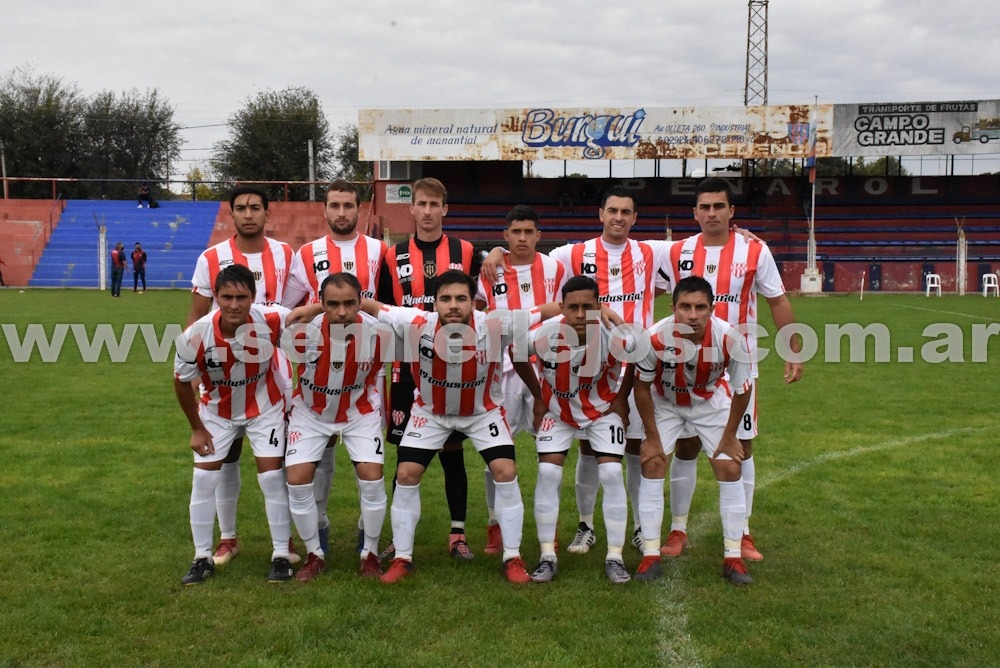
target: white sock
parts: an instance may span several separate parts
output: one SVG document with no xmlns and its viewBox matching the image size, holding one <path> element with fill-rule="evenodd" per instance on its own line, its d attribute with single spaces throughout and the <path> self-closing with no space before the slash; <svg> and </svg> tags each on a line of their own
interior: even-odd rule
<svg viewBox="0 0 1000 668">
<path fill-rule="evenodd" d="M 520 556 L 520 545 L 522 537 L 524 510 L 521 494 L 516 477 L 510 482 L 496 482 L 496 513 L 501 530 L 503 546 L 503 561 Z"/>
<path fill-rule="evenodd" d="M 361 558 L 365 558 L 369 552 L 378 552 L 378 544 L 387 509 L 387 497 L 385 489 L 384 477 L 374 481 L 366 480 L 358 480 L 360 504 L 365 534 Z"/>
<path fill-rule="evenodd" d="M 639 494 L 638 516 L 640 520 L 643 542 L 643 556 L 659 555 L 660 541 L 664 511 L 664 479 L 649 479 L 642 476 Z"/>
<path fill-rule="evenodd" d="M 697 479 L 697 459 L 683 460 L 674 456 L 671 464 L 670 475 L 670 507 L 674 520 L 671 526 L 671 530 L 686 531 L 686 518 L 689 514 Z M 683 523 L 677 521 L 679 517 L 684 517 Z"/>
<path fill-rule="evenodd" d="M 554 544 L 558 519 L 560 500 L 560 491 L 563 471 L 563 467 L 552 463 L 539 461 L 534 502 L 534 512 L 539 543 L 543 545 Z"/>
<path fill-rule="evenodd" d="M 599 486 L 598 465 L 596 457 L 580 454 L 577 463 L 575 481 L 575 488 L 578 511 L 581 521 L 587 521 L 583 518 L 588 516 L 591 518 L 588 524 L 593 529 L 593 518 Z"/>
<path fill-rule="evenodd" d="M 241 476 L 239 461 L 231 463 L 224 463 L 220 472 L 219 481 L 215 489 L 215 503 L 218 517 L 221 539 L 232 539 L 236 537 L 236 526 L 237 506 L 241 488 Z"/>
<path fill-rule="evenodd" d="M 220 471 L 211 471 L 195 468 L 193 473 L 192 488 L 189 510 L 190 516 L 190 523 L 195 551 L 195 559 L 208 557 L 212 557 L 212 543 L 216 511 L 216 492 L 220 477 Z"/>
<path fill-rule="evenodd" d="M 600 483 L 603 488 L 603 501 L 602 508 L 604 516 L 605 529 L 607 533 L 608 558 L 621 559 L 622 548 L 625 542 L 625 536 L 627 520 L 627 497 L 624 484 L 622 469 L 622 464 L 618 462 L 600 463 L 598 470 Z"/>
<path fill-rule="evenodd" d="M 420 485 L 408 486 L 397 483 L 390 512 L 393 535 L 393 541 L 396 551 L 396 557 L 412 560 L 415 529 L 419 521 L 421 512 Z"/>
<path fill-rule="evenodd" d="M 321 549 L 318 536 L 318 514 L 312 484 L 293 485 L 288 482 L 287 487 L 288 493 L 289 511 L 298 533 L 305 546 L 307 553 L 313 553 L 320 557 L 325 559 L 325 555 Z"/>
<path fill-rule="evenodd" d="M 753 501 L 755 489 L 755 464 L 752 457 L 742 461 L 741 470 L 742 480 L 745 498 L 746 512 L 743 533 L 750 534 L 749 524 L 749 520 L 752 514 Z"/>
<path fill-rule="evenodd" d="M 743 487 L 741 481 L 725 482 L 719 481 L 720 493 L 720 511 L 724 542 L 724 558 L 739 558 L 741 554 L 741 540 L 746 511 Z"/>
<path fill-rule="evenodd" d="M 284 470 L 279 469 L 257 474 L 258 482 L 264 497 L 264 504 L 273 546 L 272 560 L 278 557 L 289 557 L 289 543 L 291 535 L 291 521 L 287 488 Z"/>
<path fill-rule="evenodd" d="M 496 524 L 495 503 L 495 482 L 491 471 L 487 465 L 484 471 L 484 475 L 486 502 L 489 518 L 489 524 Z"/>
<path fill-rule="evenodd" d="M 327 447 L 324 451 L 315 471 L 313 483 L 314 491 L 318 513 L 318 527 L 323 528 L 329 528 L 329 522 L 327 511 L 328 502 L 335 470 L 335 448 Z"/>
<path fill-rule="evenodd" d="M 640 529 L 639 507 L 640 499 L 640 490 L 642 475 L 640 455 L 625 453 L 625 481 L 628 499 L 632 509 L 633 523 L 633 529 Z"/>
</svg>

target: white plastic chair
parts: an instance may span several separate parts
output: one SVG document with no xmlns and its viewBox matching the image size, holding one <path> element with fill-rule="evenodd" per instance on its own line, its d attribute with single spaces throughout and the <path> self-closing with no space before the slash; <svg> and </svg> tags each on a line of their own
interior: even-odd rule
<svg viewBox="0 0 1000 668">
<path fill-rule="evenodd" d="M 931 290 L 936 290 L 939 298 L 941 295 L 941 278 L 939 274 L 933 273 L 928 273 L 925 277 L 925 281 L 926 287 L 925 296 L 929 297 Z"/>
<path fill-rule="evenodd" d="M 998 278 L 996 274 L 991 273 L 983 274 L 982 286 L 983 284 L 983 296 L 986 298 L 991 290 L 996 296 L 1000 297 L 1000 283 L 998 283 Z"/>
</svg>

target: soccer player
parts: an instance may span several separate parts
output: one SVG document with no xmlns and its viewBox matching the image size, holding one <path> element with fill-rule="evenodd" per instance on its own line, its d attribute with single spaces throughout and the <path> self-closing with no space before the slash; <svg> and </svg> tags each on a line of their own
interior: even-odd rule
<svg viewBox="0 0 1000 668">
<path fill-rule="evenodd" d="M 142 292 L 145 293 L 146 289 L 146 281 L 145 272 L 147 261 L 147 254 L 142 248 L 140 243 L 136 241 L 131 257 L 133 264 L 134 292 L 138 291 L 138 285 L 141 278 L 142 285 Z"/>
<path fill-rule="evenodd" d="M 318 460 L 328 448 L 328 443 L 339 435 L 350 455 L 357 476 L 364 532 L 359 572 L 362 577 L 378 577 L 383 574 L 378 557 L 378 543 L 387 505 L 383 476 L 384 453 L 382 435 L 381 402 L 377 383 L 383 360 L 374 317 L 360 312 L 362 285 L 354 275 L 344 272 L 327 275 L 320 287 L 322 313 L 310 322 L 319 339 L 307 346 L 303 362 L 298 365 L 298 385 L 293 399 L 288 428 L 288 448 L 285 459 L 290 510 L 298 532 L 308 551 L 307 561 L 295 576 L 300 581 L 310 581 L 325 570 L 328 548 L 320 539 L 319 519 L 326 506 L 319 508 L 314 493 L 314 477 Z"/>
<path fill-rule="evenodd" d="M 382 303 L 433 311 L 436 277 L 448 270 L 458 269 L 473 277 L 478 276 L 480 261 L 469 242 L 449 237 L 443 233 L 443 220 L 448 210 L 446 188 L 438 179 L 424 178 L 413 183 L 411 213 L 415 217 L 416 229 L 415 236 L 394 246 L 388 250 L 380 272 L 378 298 Z M 451 518 L 448 546 L 449 553 L 459 560 L 471 560 L 474 556 L 465 537 L 468 485 L 462 448 L 464 434 L 456 433 L 448 437 L 438 456 L 444 471 L 445 490 Z M 408 364 L 394 366 L 390 395 L 391 411 L 388 422 L 387 442 L 398 446 L 405 432 L 416 385 Z M 391 560 L 395 547 L 391 544 L 379 556 Z"/>
<path fill-rule="evenodd" d="M 496 513 L 502 533 L 504 574 L 511 583 L 531 582 L 519 552 L 524 509 L 517 481 L 513 441 L 502 412 L 501 356 L 513 341 L 512 314 L 526 312 L 502 312 L 489 316 L 474 309 L 475 281 L 462 271 L 452 269 L 437 276 L 435 283 L 435 312 L 390 306 L 365 300 L 361 308 L 393 327 L 397 337 L 406 340 L 419 336 L 415 361 L 409 365 L 418 385 L 407 425 L 398 448 L 397 483 L 390 511 L 395 555 L 381 580 L 392 584 L 412 573 L 414 536 L 421 510 L 419 484 L 429 463 L 455 431 L 464 433 L 492 470 L 496 487 Z M 538 310 L 542 316 L 557 314 L 550 304 Z"/>
<path fill-rule="evenodd" d="M 601 236 L 582 243 L 564 245 L 550 252 L 549 256 L 565 266 L 567 276 L 589 276 L 598 283 L 601 304 L 607 305 L 631 325 L 645 329 L 653 324 L 653 303 L 655 296 L 655 278 L 660 267 L 666 263 L 671 241 L 634 241 L 627 236 L 637 220 L 637 202 L 634 193 L 620 186 L 613 186 L 603 193 L 598 213 L 603 229 Z M 576 493 L 579 516 L 578 529 L 567 550 L 572 553 L 586 553 L 596 541 L 594 530 L 594 511 L 600 484 L 597 461 L 585 440 L 581 444 L 576 473 Z M 633 509 L 637 508 L 640 477 L 639 446 L 643 436 L 641 420 L 631 401 L 626 432 L 626 482 Z M 483 273 L 490 277 L 504 261 L 503 249 L 495 248 L 483 264 Z M 631 542 L 638 548 L 642 546 L 637 513 L 633 513 L 634 524 Z"/>
<path fill-rule="evenodd" d="M 538 214 L 529 206 L 519 205 L 512 208 L 506 216 L 506 228 L 503 234 L 509 251 L 505 264 L 497 268 L 497 278 L 493 282 L 481 273 L 476 300 L 477 309 L 525 309 L 557 301 L 566 278 L 565 268 L 557 261 L 536 251 L 536 246 L 541 237 Z M 532 432 L 533 400 L 530 392 L 515 371 L 508 355 L 503 364 L 504 412 L 513 438 L 523 431 Z M 495 489 L 491 470 L 486 466 L 484 473 L 488 516 L 486 554 L 498 554 L 502 549 L 500 530 L 495 513 Z"/>
<path fill-rule="evenodd" d="M 729 323 L 712 315 L 714 295 L 710 284 L 699 276 L 688 276 L 677 283 L 672 295 L 673 315 L 657 323 L 650 331 L 651 347 L 644 360 L 637 362 L 634 396 L 645 426 L 646 438 L 642 445 L 643 476 L 641 481 L 639 513 L 642 525 L 643 557 L 635 577 L 641 581 L 652 581 L 661 575 L 660 533 L 664 509 L 663 487 L 667 461 L 676 440 L 682 433 L 694 431 L 701 440 L 702 448 L 709 457 L 720 488 L 720 510 L 724 541 L 723 576 L 738 587 L 752 582 L 741 555 L 741 538 L 746 508 L 739 467 L 744 448 L 735 435 L 750 401 L 751 365 L 746 340 Z"/>
<path fill-rule="evenodd" d="M 361 286 L 361 298 L 374 299 L 377 291 L 379 271 L 387 249 L 383 241 L 360 234 L 357 228 L 360 206 L 358 188 L 346 180 L 335 180 L 329 184 L 325 197 L 324 214 L 330 233 L 302 246 L 295 254 L 282 300 L 283 306 L 292 307 L 303 303 L 312 304 L 320 301 L 319 288 L 327 276 L 341 272 L 346 272 L 356 276 Z M 329 519 L 327 513 L 327 506 L 335 468 L 334 444 L 338 438 L 334 435 L 315 472 L 314 485 L 319 516 L 319 541 L 324 552 L 328 552 Z M 385 373 L 383 365 L 379 365 L 378 392 L 383 395 L 385 388 Z M 364 531 L 359 522 L 359 552 L 364 548 Z"/>
<path fill-rule="evenodd" d="M 628 509 L 622 469 L 625 441 L 625 430 L 622 415 L 628 411 L 625 400 L 631 387 L 631 378 L 624 377 L 625 369 L 611 344 L 611 330 L 601 326 L 595 316 L 600 312 L 598 283 L 587 276 L 577 276 L 568 280 L 562 288 L 561 317 L 539 328 L 534 335 L 535 348 L 541 358 L 542 382 L 539 386 L 532 364 L 515 362 L 517 370 L 535 398 L 533 411 L 539 464 L 535 496 L 535 516 L 542 559 L 530 578 L 537 582 L 550 582 L 558 572 L 555 539 L 563 465 L 574 436 L 585 438 L 590 444 L 597 462 L 600 484 L 604 488 L 603 509 L 608 546 L 604 570 L 611 583 L 622 584 L 630 580 L 623 557 Z M 628 351 L 635 347 L 633 341 L 623 343 L 621 350 Z"/>
<path fill-rule="evenodd" d="M 700 233 L 675 244 L 670 250 L 668 263 L 657 284 L 661 287 L 669 286 L 690 275 L 701 276 L 708 281 L 715 295 L 714 314 L 745 332 L 751 355 L 756 352 L 757 296 L 762 294 L 767 302 L 778 330 L 794 322 L 794 312 L 784 290 L 780 274 L 770 251 L 762 241 L 730 232 L 730 222 L 735 212 L 729 183 L 722 178 L 707 178 L 697 185 L 694 215 L 701 229 Z M 686 526 L 696 482 L 696 458 L 703 445 L 695 436 L 679 441 L 670 468 L 671 530 L 662 549 L 663 556 L 677 557 L 687 544 Z M 758 561 L 763 558 L 755 544 L 748 524 L 752 513 L 755 483 L 755 467 L 752 444 L 758 434 L 755 381 L 751 386 L 748 409 L 741 419 L 738 435 L 745 451 L 741 466 L 746 512 L 742 541 L 742 555 L 745 560 Z M 785 363 L 784 379 L 787 384 L 800 380 L 803 371 L 801 362 L 789 361 Z M 796 336 L 790 343 L 793 352 L 799 352 L 801 343 Z M 752 369 L 753 378 L 758 377 L 755 363 Z"/>
<path fill-rule="evenodd" d="M 192 280 L 192 304 L 188 319 L 188 326 L 208 313 L 213 306 L 213 288 L 217 275 L 227 266 L 240 265 L 250 268 L 255 279 L 255 303 L 265 305 L 281 304 L 292 256 L 292 248 L 287 244 L 265 236 L 270 213 L 268 196 L 261 190 L 251 187 L 237 187 L 230 195 L 230 208 L 235 232 L 234 236 L 204 251 L 198 258 Z M 242 445 L 241 440 L 229 449 L 216 490 L 216 501 L 220 532 L 220 541 L 213 557 L 217 565 L 226 564 L 239 554 L 239 545 L 236 533 L 237 506 L 241 485 L 239 462 Z M 286 359 L 280 371 L 288 400 L 291 393 L 291 368 Z M 301 559 L 292 551 L 292 562 L 296 563 Z M 283 354 L 277 349 L 274 353 L 280 358 Z"/>
<path fill-rule="evenodd" d="M 268 582 L 283 582 L 293 577 L 289 548 L 290 522 L 287 493 L 282 463 L 285 452 L 284 391 L 278 372 L 278 360 L 273 356 L 289 312 L 279 307 L 260 307 L 254 304 L 256 283 L 253 271 L 241 265 L 231 265 L 216 274 L 213 295 L 220 308 L 194 322 L 177 340 L 174 367 L 174 390 L 192 431 L 190 442 L 195 461 L 190 506 L 190 520 L 196 558 L 181 582 L 185 585 L 199 584 L 215 573 L 215 564 L 212 553 L 212 538 L 216 508 L 216 492 L 223 463 L 233 442 L 244 435 L 249 439 L 257 462 L 258 481 L 264 497 L 273 550 Z M 200 379 L 205 394 L 199 402 L 193 381 Z"/>
</svg>

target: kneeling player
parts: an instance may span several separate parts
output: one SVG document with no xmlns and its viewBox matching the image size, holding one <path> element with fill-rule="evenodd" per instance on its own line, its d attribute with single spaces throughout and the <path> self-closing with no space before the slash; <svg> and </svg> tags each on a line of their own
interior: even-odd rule
<svg viewBox="0 0 1000 668">
<path fill-rule="evenodd" d="M 286 487 L 282 463 L 285 452 L 284 390 L 278 376 L 275 351 L 289 311 L 278 307 L 263 307 L 253 304 L 256 289 L 253 271 L 241 265 L 231 265 L 218 273 L 213 290 L 219 308 L 194 322 L 177 340 L 174 368 L 175 393 L 192 430 L 190 446 L 194 453 L 194 469 L 190 507 L 190 521 L 196 557 L 182 583 L 186 585 L 198 584 L 214 574 L 212 542 L 216 508 L 216 492 L 223 463 L 233 442 L 243 436 L 249 438 L 256 459 L 259 484 L 264 496 L 273 549 L 268 582 L 282 582 L 292 578 L 293 572 L 289 557 L 290 522 Z M 200 405 L 191 383 L 200 378 L 206 393 Z"/>
<path fill-rule="evenodd" d="M 588 439 L 597 458 L 600 485 L 604 488 L 603 509 L 608 545 L 605 567 L 606 576 L 614 583 L 627 583 L 630 578 L 623 561 L 627 516 L 627 500 L 622 468 L 625 445 L 625 432 L 622 414 L 628 411 L 627 400 L 631 378 L 623 378 L 624 365 L 613 353 L 610 330 L 592 317 L 600 311 L 598 284 L 590 277 L 578 276 L 568 280 L 562 288 L 561 317 L 536 331 L 535 347 L 541 359 L 542 381 L 540 386 L 529 363 L 516 362 L 515 367 L 535 398 L 534 411 L 539 468 L 535 494 L 535 515 L 541 554 L 540 563 L 531 577 L 536 582 L 551 582 L 557 571 L 555 536 L 558 517 L 563 464 L 574 437 Z M 567 345 L 564 333 L 577 340 L 577 345 Z M 627 352 L 635 342 L 629 339 L 621 343 Z M 565 327 L 572 328 L 573 333 L 566 332 Z"/>
<path fill-rule="evenodd" d="M 328 275 L 319 292 L 323 313 L 310 322 L 320 338 L 306 348 L 305 361 L 298 366 L 299 383 L 293 400 L 285 462 L 291 515 L 308 552 L 307 561 L 295 576 L 300 581 L 310 581 L 325 570 L 327 555 L 319 536 L 319 514 L 313 484 L 317 465 L 331 439 L 339 435 L 348 451 L 357 476 L 364 533 L 359 573 L 363 577 L 380 577 L 382 572 L 378 557 L 378 543 L 387 507 L 387 499 L 383 477 L 384 458 L 381 419 L 381 403 L 377 385 L 382 356 L 374 317 L 360 312 L 361 286 L 356 277 L 345 272 Z"/>
<path fill-rule="evenodd" d="M 664 479 L 676 439 L 683 433 L 696 433 L 700 438 L 720 486 L 720 509 L 724 541 L 723 575 L 734 585 L 746 585 L 752 581 L 741 555 L 745 502 L 740 471 L 743 449 L 736 433 L 750 398 L 751 369 L 750 358 L 745 341 L 735 329 L 725 321 L 712 315 L 713 293 L 710 283 L 698 276 L 690 276 L 678 282 L 673 293 L 673 315 L 654 325 L 650 331 L 652 347 L 647 357 L 636 364 L 635 397 L 647 436 L 641 445 L 642 465 L 639 511 L 644 555 L 636 576 L 641 581 L 655 580 L 661 574 L 660 534 L 664 511 Z"/>
<path fill-rule="evenodd" d="M 496 483 L 496 514 L 502 533 L 504 572 L 509 582 L 524 583 L 531 581 L 519 552 L 524 509 L 517 481 L 513 441 L 501 410 L 502 396 L 501 378 L 502 356 L 513 341 L 511 312 L 498 312 L 490 316 L 474 310 L 475 281 L 461 271 L 449 270 L 436 277 L 434 312 L 385 305 L 365 299 L 361 308 L 393 327 L 396 335 L 410 341 L 410 329 L 419 337 L 418 359 L 410 365 L 418 387 L 408 424 L 398 448 L 397 483 L 390 511 L 395 556 L 381 580 L 391 584 L 409 575 L 413 568 L 414 535 L 421 511 L 419 484 L 429 463 L 455 430 L 465 433 L 493 473 Z M 497 321 L 495 327 L 488 324 L 488 320 Z"/>
</svg>

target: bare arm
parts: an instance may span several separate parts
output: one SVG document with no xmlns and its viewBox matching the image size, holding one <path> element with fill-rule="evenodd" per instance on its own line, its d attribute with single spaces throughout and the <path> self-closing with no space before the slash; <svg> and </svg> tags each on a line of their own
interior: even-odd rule
<svg viewBox="0 0 1000 668">
<path fill-rule="evenodd" d="M 361 310 L 376 318 L 385 305 L 379 301 L 368 299 L 361 299 Z"/>
<path fill-rule="evenodd" d="M 506 264 L 506 254 L 503 248 L 495 246 L 483 260 L 480 270 L 480 275 L 484 276 L 491 284 L 497 282 L 497 268 Z"/>
<path fill-rule="evenodd" d="M 192 431 L 190 446 L 193 451 L 202 456 L 213 454 L 215 451 L 211 436 L 203 424 L 198 414 L 198 402 L 192 382 L 179 381 L 175 376 L 174 381 L 175 393 L 182 410 L 190 425 Z"/>
<path fill-rule="evenodd" d="M 635 378 L 633 389 L 637 410 L 641 417 L 645 432 L 645 438 L 640 446 L 640 462 L 645 470 L 657 471 L 661 467 L 665 470 L 667 459 L 660 438 L 654 415 L 654 409 L 650 382 Z"/>
<path fill-rule="evenodd" d="M 779 296 L 767 299 L 776 326 L 780 335 L 783 328 L 795 322 L 793 309 L 786 295 Z M 800 362 L 787 361 L 785 365 L 784 378 L 785 383 L 796 383 L 802 376 L 804 365 Z M 801 352 L 801 339 L 797 336 L 792 336 L 789 341 L 789 345 L 792 351 L 796 353 Z"/>
</svg>

